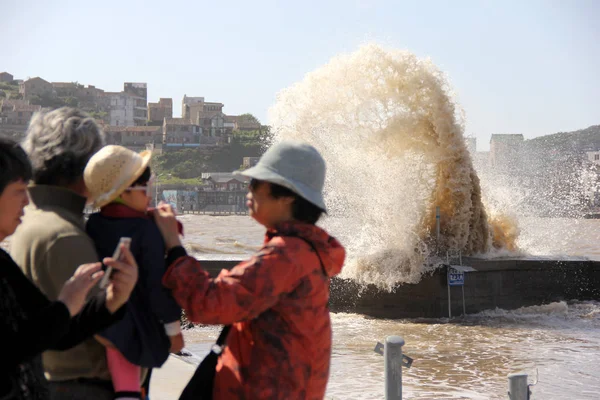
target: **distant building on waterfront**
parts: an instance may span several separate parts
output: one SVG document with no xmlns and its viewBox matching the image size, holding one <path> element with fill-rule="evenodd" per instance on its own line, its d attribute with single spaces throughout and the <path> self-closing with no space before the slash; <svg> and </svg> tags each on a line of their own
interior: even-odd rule
<svg viewBox="0 0 600 400">
<path fill-rule="evenodd" d="M 54 89 L 51 83 L 39 77 L 35 77 L 27 80 L 23 82 L 19 85 L 19 92 L 23 97 L 23 99 L 28 100 L 34 96 L 45 97 L 53 97 L 55 94 Z"/>
<path fill-rule="evenodd" d="M 78 94 L 78 89 L 84 86 L 74 82 L 52 82 L 51 84 L 55 93 L 59 97 L 76 97 Z"/>
<path fill-rule="evenodd" d="M 0 124 L 5 125 L 19 125 L 26 126 L 34 113 L 41 110 L 41 106 L 37 105 L 30 105 L 28 100 L 16 100 L 2 99 L 0 102 Z"/>
<path fill-rule="evenodd" d="M 124 146 L 138 151 L 145 149 L 147 144 L 160 143 L 162 142 L 162 127 L 158 126 L 107 126 L 103 129 L 106 135 L 106 140 L 107 144 L 115 144 Z"/>
<path fill-rule="evenodd" d="M 202 173 L 201 178 L 206 182 L 203 190 L 226 191 L 246 190 L 249 178 L 231 173 L 225 172 L 211 172 L 207 173 Z"/>
<path fill-rule="evenodd" d="M 228 172 L 209 172 L 201 175 L 204 184 L 198 193 L 198 210 L 206 212 L 226 212 L 243 213 L 248 212 L 245 205 L 249 179 L 248 177 L 234 175 Z"/>
<path fill-rule="evenodd" d="M 30 120 L 34 113 L 41 110 L 41 106 L 37 105 L 30 105 L 28 100 L 0 99 L 0 135 L 11 138 L 17 141 L 21 141 L 24 135 Z"/>
<path fill-rule="evenodd" d="M 222 111 L 224 105 L 221 103 L 205 102 L 204 97 L 192 97 L 184 96 L 182 103 L 182 118 L 165 118 L 163 124 L 163 143 L 166 148 L 172 150 L 181 147 L 216 146 L 224 145 L 229 142 L 229 135 L 233 129 L 225 127 L 225 116 Z"/>
<path fill-rule="evenodd" d="M 186 120 L 190 123 L 194 123 L 197 124 L 197 116 L 198 112 L 203 110 L 205 101 L 203 97 L 189 97 L 184 95 L 182 102 L 182 118 Z"/>
<path fill-rule="evenodd" d="M 14 79 L 13 75 L 7 72 L 1 72 L 0 75 L 0 82 L 5 83 L 9 83 L 13 81 Z"/>
<path fill-rule="evenodd" d="M 104 94 L 108 99 L 109 124 L 112 126 L 143 126 L 147 125 L 148 116 L 147 95 L 147 83 L 131 83 L 125 82 L 123 92 L 108 92 Z"/>
<path fill-rule="evenodd" d="M 164 190 L 161 194 L 163 200 L 168 203 L 175 207 L 178 212 L 193 211 L 198 210 L 198 191 L 192 190 Z"/>
<path fill-rule="evenodd" d="M 165 118 L 169 119 L 173 119 L 173 102 L 171 98 L 160 98 L 158 103 L 148 103 L 148 121 L 153 124 L 159 123 L 161 126 L 163 123 Z"/>
<path fill-rule="evenodd" d="M 201 127 L 205 137 L 221 137 L 230 134 L 234 128 L 234 124 L 225 125 L 227 116 L 223 113 L 224 104 L 215 102 L 206 102 L 203 97 L 188 97 L 184 95 L 182 103 L 182 118 L 191 124 Z"/>
<path fill-rule="evenodd" d="M 260 158 L 261 157 L 243 157 L 242 164 L 242 168 L 246 169 L 254 166 L 257 164 Z"/>
<path fill-rule="evenodd" d="M 189 146 L 198 146 L 202 135 L 202 131 L 200 127 L 183 118 L 171 118 L 169 119 L 165 118 L 163 124 L 162 130 L 163 136 L 163 142 L 165 146 L 173 146 L 177 145 L 182 147 Z"/>
</svg>

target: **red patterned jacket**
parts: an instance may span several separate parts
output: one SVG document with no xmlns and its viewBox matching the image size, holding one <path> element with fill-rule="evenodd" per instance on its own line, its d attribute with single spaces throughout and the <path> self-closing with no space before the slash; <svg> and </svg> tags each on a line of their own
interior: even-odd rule
<svg viewBox="0 0 600 400">
<path fill-rule="evenodd" d="M 263 248 L 249 260 L 239 264 L 230 271 L 224 270 L 212 280 L 197 260 L 189 256 L 177 258 L 169 268 L 163 279 L 163 284 L 170 289 L 190 320 L 196 323 L 213 324 L 233 324 L 226 343 L 226 347 L 217 366 L 214 389 L 214 399 L 323 399 L 328 379 L 331 351 L 331 326 L 328 306 L 329 292 L 329 279 L 341 272 L 346 252 L 339 242 L 317 226 L 295 222 L 282 224 L 275 230 L 267 231 Z M 299 237 L 309 240 L 316 248 L 323 265 L 310 245 Z"/>
</svg>

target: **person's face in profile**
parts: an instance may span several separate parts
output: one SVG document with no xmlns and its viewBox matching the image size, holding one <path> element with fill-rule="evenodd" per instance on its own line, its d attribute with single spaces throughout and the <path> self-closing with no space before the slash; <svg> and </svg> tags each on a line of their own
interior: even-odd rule
<svg viewBox="0 0 600 400">
<path fill-rule="evenodd" d="M 279 223 L 292 219 L 292 204 L 294 200 L 292 197 L 284 197 L 274 198 L 271 194 L 271 186 L 269 182 L 252 179 L 250 183 L 246 204 L 249 210 L 250 216 L 262 225 L 268 228 L 272 228 Z"/>
<path fill-rule="evenodd" d="M 1 240 L 13 234 L 18 226 L 21 222 L 21 218 L 24 214 L 24 208 L 29 202 L 27 189 L 27 185 L 22 179 L 8 184 L 0 195 L 0 240 Z"/>
</svg>

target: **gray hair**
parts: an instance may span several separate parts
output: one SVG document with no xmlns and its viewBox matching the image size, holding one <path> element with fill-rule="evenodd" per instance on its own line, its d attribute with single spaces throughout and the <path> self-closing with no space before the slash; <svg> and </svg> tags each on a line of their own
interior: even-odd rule
<svg viewBox="0 0 600 400">
<path fill-rule="evenodd" d="M 98 126 L 93 118 L 84 112 L 74 108 L 64 107 L 48 112 L 38 112 L 32 117 L 24 140 L 22 144 L 31 161 L 33 169 L 33 179 L 36 184 L 66 186 L 73 183 L 82 178 L 84 169 L 91 156 L 99 150 L 104 144 L 104 134 Z"/>
</svg>

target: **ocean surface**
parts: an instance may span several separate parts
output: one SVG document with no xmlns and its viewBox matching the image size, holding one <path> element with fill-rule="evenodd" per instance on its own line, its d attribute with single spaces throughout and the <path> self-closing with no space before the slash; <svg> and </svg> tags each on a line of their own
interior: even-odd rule
<svg viewBox="0 0 600 400">
<path fill-rule="evenodd" d="M 358 314 L 332 313 L 333 331 L 333 353 L 327 397 L 335 399 L 382 399 L 384 395 L 383 357 L 373 352 L 376 343 L 389 335 L 400 335 L 407 341 L 403 351 L 415 360 L 412 367 L 403 371 L 404 398 L 427 399 L 507 399 L 508 373 L 523 372 L 529 374 L 530 383 L 538 382 L 532 389 L 532 399 L 600 399 L 600 303 L 572 301 L 555 303 L 512 310 L 491 310 L 457 319 L 397 320 L 371 319 Z M 518 252 L 499 252 L 482 255 L 489 258 L 506 257 L 579 259 L 584 258 L 600 260 L 600 220 L 548 219 L 530 218 L 519 220 Z M 264 229 L 246 216 L 211 217 L 186 215 L 181 217 L 185 227 L 185 246 L 197 257 L 203 259 L 243 259 L 261 246 Z M 220 327 L 204 326 L 185 331 L 186 347 L 203 357 L 218 334 Z M 352 221 L 331 219 L 322 221 L 324 226 L 343 243 L 353 231 L 347 227 Z"/>
</svg>

